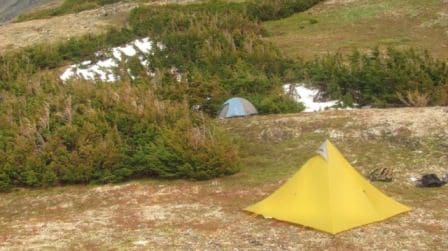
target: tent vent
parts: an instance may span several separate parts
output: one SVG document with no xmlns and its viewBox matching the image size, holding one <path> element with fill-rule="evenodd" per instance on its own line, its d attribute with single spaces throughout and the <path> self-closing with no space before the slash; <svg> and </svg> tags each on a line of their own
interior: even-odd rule
<svg viewBox="0 0 448 251">
<path fill-rule="evenodd" d="M 328 156 L 327 141 L 326 141 L 316 150 L 316 154 L 317 153 L 323 157 L 324 159 L 328 161 Z"/>
</svg>

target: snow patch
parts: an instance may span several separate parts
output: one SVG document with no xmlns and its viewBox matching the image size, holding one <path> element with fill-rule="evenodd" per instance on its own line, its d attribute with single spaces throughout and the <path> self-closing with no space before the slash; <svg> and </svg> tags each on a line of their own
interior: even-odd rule
<svg viewBox="0 0 448 251">
<path fill-rule="evenodd" d="M 141 52 L 145 54 L 149 54 L 152 50 L 153 43 L 148 39 L 150 38 L 144 38 L 141 40 L 136 40 L 134 43 L 135 45 Z"/>
<path fill-rule="evenodd" d="M 153 46 L 154 42 L 147 37 L 146 38 L 134 40 L 126 45 L 112 48 L 109 53 L 101 51 L 95 53 L 95 56 L 99 58 L 103 57 L 104 59 L 93 62 L 90 60 L 84 61 L 78 64 L 74 64 L 70 66 L 60 75 L 60 79 L 64 82 L 72 79 L 97 80 L 105 82 L 114 82 L 120 80 L 120 78 L 117 73 L 118 68 L 121 62 L 127 62 L 127 57 L 132 57 L 137 56 L 142 66 L 147 69 L 150 63 L 145 57 L 153 52 Z M 173 67 L 170 72 L 175 76 L 177 81 L 181 83 L 182 77 L 178 71 L 177 68 Z M 127 74 L 129 75 L 131 79 L 135 79 L 136 77 L 132 75 L 130 69 L 126 69 Z M 165 45 L 158 43 L 155 45 L 161 50 L 165 49 Z M 156 75 L 148 69 L 148 74 L 151 76 Z M 108 58 L 107 55 L 111 55 Z"/>
<path fill-rule="evenodd" d="M 304 112 L 311 112 L 322 111 L 331 108 L 335 107 L 341 101 L 337 100 L 334 100 L 322 102 L 316 101 L 319 94 L 319 90 L 314 88 L 309 88 L 304 85 L 306 84 L 285 84 L 283 87 L 285 93 L 292 96 L 297 102 L 302 102 L 305 107 Z"/>
</svg>

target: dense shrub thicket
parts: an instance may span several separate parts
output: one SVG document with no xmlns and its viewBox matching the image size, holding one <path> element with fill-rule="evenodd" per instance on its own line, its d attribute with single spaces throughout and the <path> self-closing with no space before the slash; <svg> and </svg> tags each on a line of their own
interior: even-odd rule
<svg viewBox="0 0 448 251">
<path fill-rule="evenodd" d="M 76 82 L 66 85 L 53 81 L 54 77 L 45 73 L 30 81 L 12 83 L 9 88 L 22 90 L 17 95 L 0 87 L 0 190 L 6 190 L 15 186 L 43 186 L 57 184 L 100 182 L 113 182 L 139 177 L 184 178 L 204 179 L 234 173 L 239 169 L 237 149 L 232 140 L 226 133 L 201 113 L 191 112 L 187 103 L 159 102 L 148 86 L 133 86 L 127 82 L 111 85 Z"/>
<path fill-rule="evenodd" d="M 222 101 L 230 96 L 237 95 L 248 97 L 265 113 L 299 111 L 302 107 L 282 95 L 281 84 L 289 69 L 298 65 L 281 55 L 277 49 L 261 40 L 262 29 L 256 18 L 247 16 L 245 4 L 231 4 L 213 1 L 206 4 L 179 7 L 175 6 L 140 8 L 133 12 L 131 22 L 132 28 L 96 36 L 88 36 L 53 45 L 38 45 L 19 51 L 0 55 L 0 190 L 4 191 L 16 186 L 29 186 L 34 187 L 63 184 L 99 182 L 113 182 L 142 177 L 181 178 L 204 179 L 234 173 L 239 169 L 238 150 L 231 137 L 210 119 L 206 113 L 214 115 Z M 55 69 L 73 61 L 89 59 L 98 50 L 125 43 L 137 37 L 147 35 L 165 45 L 166 49 L 157 51 L 149 58 L 156 77 L 150 77 L 142 71 L 134 81 L 123 76 L 121 81 L 114 84 L 95 83 L 77 80 L 64 84 L 58 80 Z M 173 66 L 184 76 L 182 82 L 178 83 L 170 72 Z M 200 104 L 207 113 L 192 111 L 191 106 Z M 138 64 L 133 64 L 134 60 L 130 60 L 131 71 L 138 74 Z"/>
<path fill-rule="evenodd" d="M 187 81 L 180 84 L 175 83 L 173 79 L 162 80 L 159 94 L 164 98 L 173 99 L 183 98 L 186 92 L 191 104 L 199 104 L 209 114 L 215 114 L 225 99 L 236 95 L 245 97 L 254 103 L 261 113 L 298 112 L 303 108 L 293 100 L 282 94 L 282 84 L 287 72 L 295 63 L 283 56 L 277 48 L 262 39 L 263 29 L 259 22 L 246 14 L 245 5 L 216 2 L 211 4 L 180 6 L 168 6 L 155 9 L 151 7 L 135 9 L 131 14 L 130 22 L 134 33 L 140 36 L 149 36 L 154 40 L 164 44 L 166 49 L 157 51 L 149 57 L 153 70 L 160 69 L 169 70 L 174 65 Z"/>
<path fill-rule="evenodd" d="M 307 63 L 303 69 L 311 82 L 322 90 L 326 91 L 328 95 L 334 98 L 341 99 L 347 104 L 356 103 L 360 105 L 371 105 L 379 107 L 404 106 L 448 105 L 448 65 L 446 61 L 433 58 L 426 52 L 416 51 L 412 49 L 405 50 L 389 49 L 383 53 L 376 49 L 368 53 L 354 52 L 346 57 L 339 54 L 329 55 Z"/>
</svg>

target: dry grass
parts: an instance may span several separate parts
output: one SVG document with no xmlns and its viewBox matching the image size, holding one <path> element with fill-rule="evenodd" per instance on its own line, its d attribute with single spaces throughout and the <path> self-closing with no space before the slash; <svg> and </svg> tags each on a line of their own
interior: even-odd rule
<svg viewBox="0 0 448 251">
<path fill-rule="evenodd" d="M 88 34 L 97 34 L 105 32 L 111 28 L 120 28 L 126 26 L 129 12 L 140 4 L 156 5 L 172 3 L 187 3 L 193 0 L 152 0 L 145 1 L 126 1 L 108 5 L 102 7 L 97 9 L 83 11 L 79 13 L 70 14 L 62 16 L 58 16 L 50 18 L 27 21 L 18 23 L 11 23 L 0 25 L 0 32 L 1 36 L 0 43 L 0 54 L 8 50 L 22 48 L 36 44 L 49 43 L 54 43 L 58 41 L 63 41 L 73 37 L 77 37 Z"/>
<path fill-rule="evenodd" d="M 443 250 L 448 248 L 448 187 L 429 189 L 417 188 L 409 181 L 409 177 L 429 171 L 439 173 L 446 171 L 448 140 L 448 117 L 446 108 L 411 108 L 407 109 L 338 111 L 310 114 L 294 114 L 283 116 L 261 116 L 244 119 L 227 120 L 223 122 L 231 131 L 242 138 L 244 168 L 238 175 L 203 182 L 142 180 L 119 185 L 93 186 L 73 186 L 34 190 L 27 189 L 0 195 L 0 250 L 19 249 L 70 249 L 193 250 L 299 250 L 303 249 L 354 250 Z M 308 158 L 323 139 L 330 137 L 354 166 L 364 173 L 376 167 L 393 166 L 396 174 L 393 183 L 374 183 L 389 195 L 413 208 L 411 212 L 380 222 L 339 234 L 335 237 L 299 226 L 261 218 L 245 213 L 241 209 L 269 194 L 279 186 Z"/>
<path fill-rule="evenodd" d="M 17 23 L 10 23 L 0 26 L 0 34 L 2 34 L 2 38 L 0 41 L 0 53 L 13 49 L 22 48 L 35 44 L 47 43 L 49 42 L 54 43 L 58 41 L 63 41 L 69 38 L 93 33 L 95 34 L 107 31 L 111 27 L 117 28 L 122 27 L 126 24 L 128 13 L 130 9 L 136 6 L 136 4 L 130 3 L 120 4 L 105 6 L 95 10 L 90 10 L 79 13 L 46 19 L 35 20 Z"/>
<path fill-rule="evenodd" d="M 350 52 L 353 48 L 368 49 L 378 46 L 384 48 L 388 46 L 401 47 L 413 47 L 429 50 L 434 56 L 442 58 L 448 57 L 448 4 L 442 0 L 430 0 L 426 1 L 410 0 L 397 0 L 393 1 L 383 0 L 356 0 L 354 1 L 326 1 L 306 12 L 297 14 L 282 20 L 267 22 L 265 26 L 271 35 L 267 39 L 283 49 L 286 54 L 308 58 L 318 55 L 339 51 L 343 53 Z"/>
</svg>

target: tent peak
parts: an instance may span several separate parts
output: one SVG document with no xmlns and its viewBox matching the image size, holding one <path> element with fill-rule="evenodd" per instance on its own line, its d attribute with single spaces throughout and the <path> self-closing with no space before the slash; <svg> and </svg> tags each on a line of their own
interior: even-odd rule
<svg viewBox="0 0 448 251">
<path fill-rule="evenodd" d="M 316 151 L 316 153 L 323 157 L 327 162 L 328 160 L 328 145 L 330 142 L 328 139 L 324 141 L 319 147 Z"/>
</svg>

